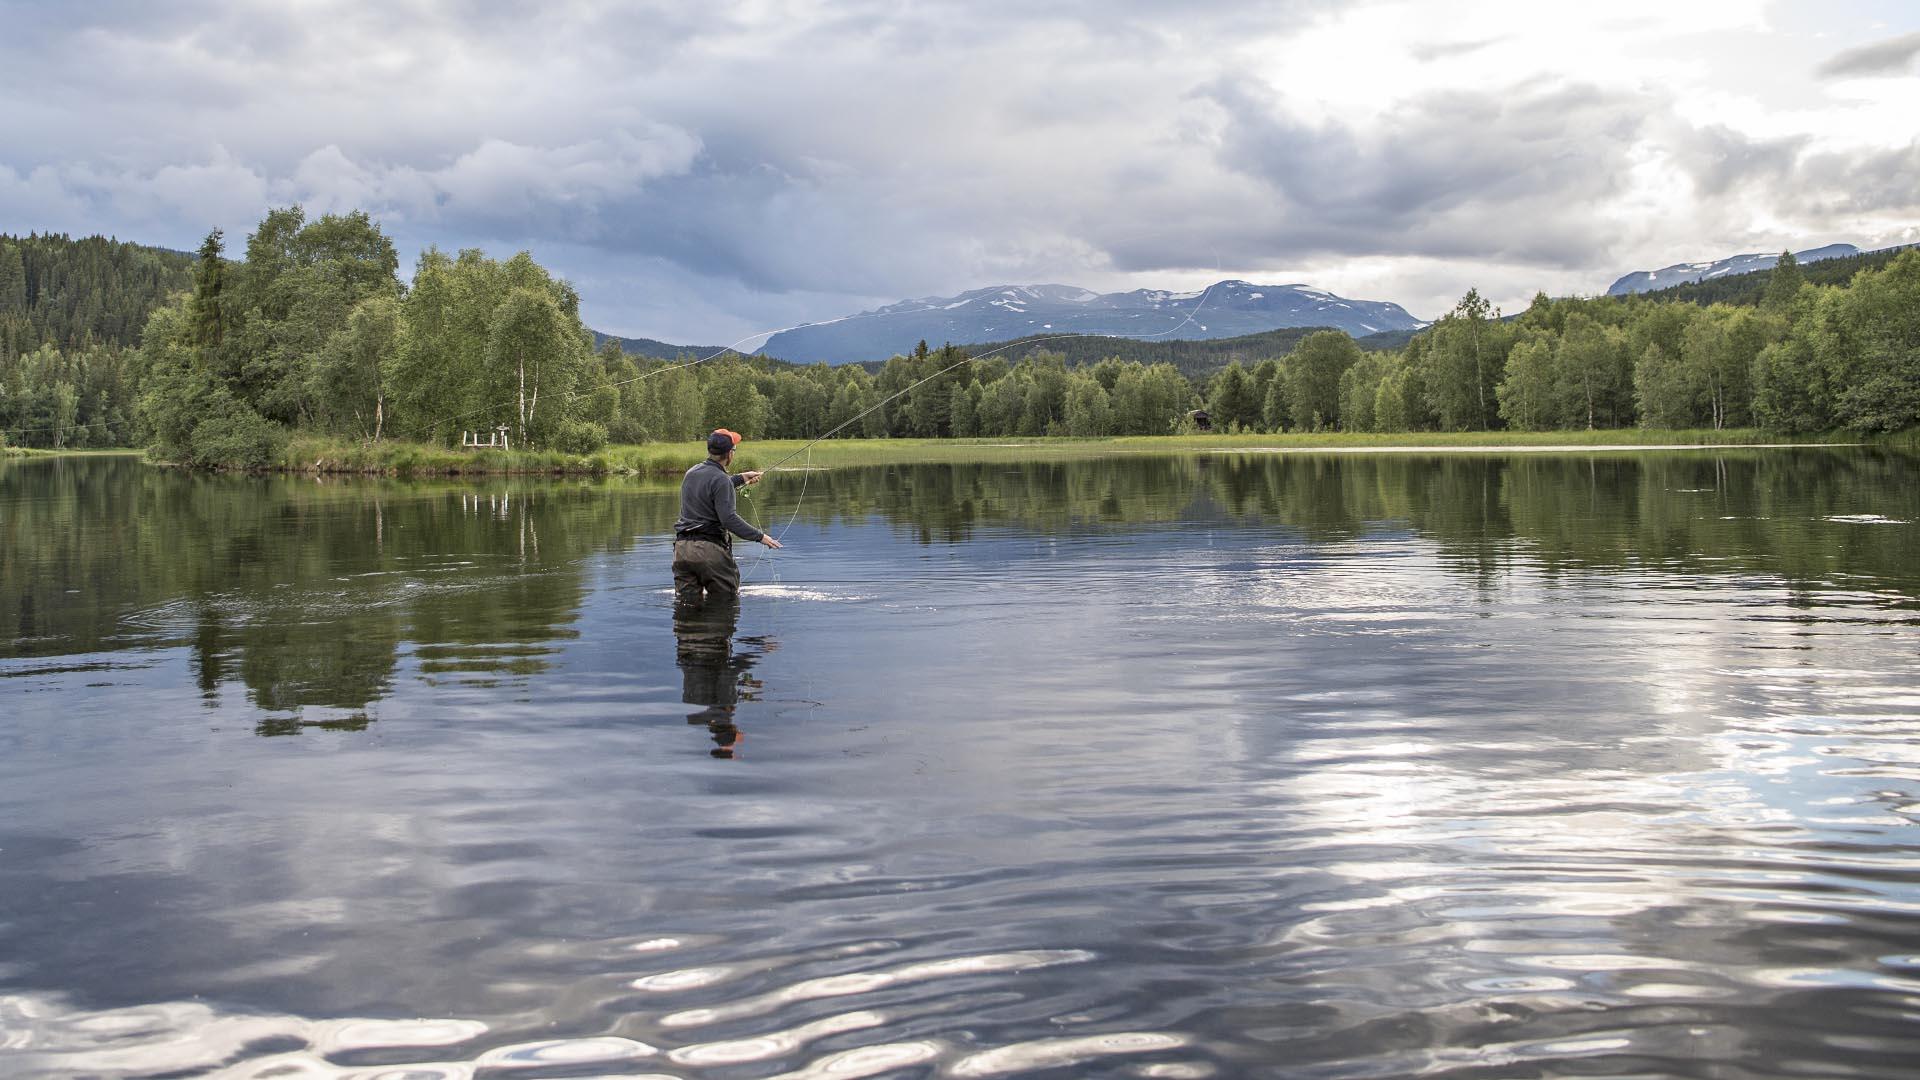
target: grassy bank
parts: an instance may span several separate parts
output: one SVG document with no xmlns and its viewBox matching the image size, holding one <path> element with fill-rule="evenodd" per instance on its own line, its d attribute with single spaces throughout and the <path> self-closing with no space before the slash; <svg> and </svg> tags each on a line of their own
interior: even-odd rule
<svg viewBox="0 0 1920 1080">
<path fill-rule="evenodd" d="M 130 448 L 41 449 L 10 446 L 0 446 L 0 458 L 9 459 L 96 456 L 117 456 L 140 455 L 142 451 Z"/>
<path fill-rule="evenodd" d="M 276 465 L 279 470 L 329 474 L 445 475 L 588 475 L 660 471 L 682 456 L 682 447 L 659 444 L 613 447 L 587 455 L 542 451 L 457 448 L 402 441 L 364 441 L 301 436 L 292 439 Z"/>
<path fill-rule="evenodd" d="M 737 457 L 741 468 L 817 466 L 828 467 L 908 463 L 1044 460 L 1126 454 L 1214 451 L 1265 452 L 1462 452 L 1599 447 L 1727 446 L 1828 440 L 1785 438 L 1755 429 L 1672 431 L 1631 429 L 1607 431 L 1534 432 L 1213 434 L 1095 438 L 1048 438 L 831 440 L 807 447 L 803 440 L 745 443 Z"/>
<path fill-rule="evenodd" d="M 1083 459 L 1102 455 L 1210 451 L 1247 452 L 1515 452 L 1526 450 L 1707 446 L 1851 440 L 1791 439 L 1754 429 L 1675 431 L 1627 430 L 1554 432 L 1221 434 L 1102 438 L 890 439 L 827 440 L 809 446 L 802 440 L 747 441 L 740 449 L 735 464 L 742 469 L 862 466 L 866 465 Z M 541 451 L 468 450 L 394 441 L 378 443 L 304 437 L 293 439 L 276 467 L 295 472 L 404 475 L 671 475 L 681 471 L 704 454 L 698 442 L 614 446 L 586 455 Z"/>
</svg>

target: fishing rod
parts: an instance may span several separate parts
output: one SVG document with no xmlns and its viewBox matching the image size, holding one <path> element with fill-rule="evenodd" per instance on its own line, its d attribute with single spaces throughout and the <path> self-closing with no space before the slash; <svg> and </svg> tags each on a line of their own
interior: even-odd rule
<svg viewBox="0 0 1920 1080">
<path fill-rule="evenodd" d="M 773 472 L 803 452 L 810 454 L 812 447 L 929 381 L 974 361 L 985 359 L 1013 348 L 1082 336 L 1077 334 L 1059 334 L 1036 338 L 1028 338 L 1007 344 L 976 356 L 969 355 L 928 375 L 885 397 L 873 405 L 807 442 L 763 471 Z M 1200 294 L 1193 308 L 1182 321 L 1167 330 L 1138 336 L 1145 339 L 1171 334 L 1191 323 L 1203 307 L 1214 285 L 1208 285 Z M 787 523 L 775 540 L 782 541 L 786 532 L 790 530 L 804 501 L 806 484 L 804 479 L 802 489 Z M 750 578 L 771 549 L 763 549 L 742 579 Z M 812 468 L 805 470 L 810 476 Z"/>
<path fill-rule="evenodd" d="M 672 371 L 687 370 L 730 353 L 748 356 L 740 351 L 740 346 L 757 339 L 769 339 L 776 334 L 820 324 L 804 322 L 750 334 L 708 355 L 686 363 L 665 365 L 629 378 L 598 384 L 587 390 L 576 389 L 567 392 L 565 399 L 571 402 L 586 394 L 605 388 L 614 388 L 633 384 Z M 928 304 L 920 307 L 861 313 L 830 321 L 838 323 L 940 310 L 938 305 Z M 436 418 L 436 424 L 463 419 L 483 413 L 489 413 L 512 406 L 515 401 L 508 400 L 462 413 Z"/>
<path fill-rule="evenodd" d="M 1059 334 L 1036 338 L 1024 338 L 976 356 L 969 355 L 908 385 L 803 445 L 765 470 L 771 472 L 821 441 L 830 437 L 918 387 L 965 364 L 984 359 L 1014 348 L 1084 336 L 1079 334 Z M 1208 285 L 1201 293 L 1194 307 L 1181 322 L 1169 329 L 1151 334 L 1139 335 L 1138 341 L 1173 333 L 1192 322 L 1204 304 L 1214 285 Z"/>
<path fill-rule="evenodd" d="M 599 389 L 627 386 L 671 371 L 688 370 L 730 353 L 740 353 L 740 347 L 748 342 L 816 324 L 804 322 L 750 334 L 707 355 L 685 363 L 669 363 L 629 378 L 598 384 L 588 390 L 575 389 L 567 392 L 565 399 L 570 402 Z M 132 426 L 132 421 L 98 419 L 65 425 L 56 424 L 0 428 L 0 435 L 21 434 L 119 424 Z M 515 404 L 515 400 L 505 400 L 458 413 L 444 414 L 433 418 L 429 428 L 505 409 Z M 929 304 L 921 307 L 868 312 L 833 320 L 837 323 L 938 310 L 938 306 Z"/>
</svg>

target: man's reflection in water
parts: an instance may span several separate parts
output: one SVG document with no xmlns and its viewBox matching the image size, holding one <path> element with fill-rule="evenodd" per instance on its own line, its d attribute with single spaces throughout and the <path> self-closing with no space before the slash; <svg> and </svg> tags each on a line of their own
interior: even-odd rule
<svg viewBox="0 0 1920 1080">
<path fill-rule="evenodd" d="M 677 642 L 677 662 L 683 673 L 683 702 L 702 707 L 687 716 L 690 724 L 706 724 L 716 745 L 713 757 L 733 758 L 743 736 L 734 721 L 737 702 L 755 700 L 763 684 L 747 674 L 762 654 L 774 646 L 764 638 L 742 639 L 756 648 L 736 652 L 732 645 L 740 610 L 738 596 L 709 595 L 703 603 L 675 603 L 674 625 Z"/>
</svg>

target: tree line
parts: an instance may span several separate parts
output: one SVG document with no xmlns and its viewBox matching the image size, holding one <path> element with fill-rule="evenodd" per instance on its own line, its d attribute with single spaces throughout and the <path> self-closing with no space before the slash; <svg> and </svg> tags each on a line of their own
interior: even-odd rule
<svg viewBox="0 0 1920 1080">
<path fill-rule="evenodd" d="M 1682 300 L 1701 305 L 1723 303 L 1741 306 L 1757 306 L 1764 301 L 1772 279 L 1772 268 L 1766 268 L 1749 272 L 1683 283 L 1641 293 L 1642 297 L 1653 300 Z M 1786 272 L 1797 276 L 1806 283 L 1821 285 L 1846 285 L 1862 270 L 1882 268 L 1905 251 L 1920 245 L 1905 245 L 1832 258 L 1801 264 L 1796 260 Z"/>
<path fill-rule="evenodd" d="M 1708 305 L 1634 297 L 1550 299 L 1541 293 L 1517 318 L 1505 319 L 1474 291 L 1399 351 L 1366 353 L 1338 331 L 1311 335 L 1286 357 L 1245 369 L 1232 364 L 1209 380 L 1206 397 L 1216 422 L 1251 430 L 1431 431 L 1758 427 L 1786 432 L 1902 430 L 1920 424 L 1920 251 L 1909 250 L 1855 275 L 1846 286 L 1808 283 L 1789 253 L 1782 256 L 1756 306 Z"/>
<path fill-rule="evenodd" d="M 364 212 L 308 218 L 298 206 L 270 211 L 234 260 L 216 229 L 191 260 L 187 287 L 150 311 L 137 348 L 108 355 L 46 347 L 8 364 L 8 375 L 56 388 L 45 399 L 9 392 L 8 428 L 15 442 L 49 446 L 146 444 L 166 460 L 201 465 L 262 465 L 277 460 L 290 433 L 451 443 L 470 433 L 505 433 L 510 445 L 586 453 L 606 443 L 691 440 L 721 425 L 767 437 L 811 438 L 836 431 L 849 437 L 1163 433 L 1179 425 L 1198 400 L 1195 385 L 1170 365 L 1111 360 L 1072 370 L 1059 353 L 973 360 L 960 349 L 920 347 L 872 371 L 860 366 L 796 365 L 730 353 L 702 363 L 633 356 L 609 340 L 599 350 L 579 317 L 579 295 L 524 253 L 498 261 L 477 250 L 425 252 L 403 284 L 393 243 Z"/>
<path fill-rule="evenodd" d="M 1114 358 L 1148 365 L 1165 362 L 1186 376 L 1203 381 L 1229 363 L 1254 364 L 1265 358 L 1284 356 L 1319 327 L 1287 327 L 1234 337 L 1206 339 L 1129 338 L 1100 335 L 1041 334 L 1006 342 L 962 346 L 976 353 L 991 351 L 1019 355 L 1038 349 L 1061 355 L 1071 368 Z M 1384 332 L 1357 339 L 1364 350 L 1403 345 L 1406 337 Z"/>
<path fill-rule="evenodd" d="M 47 447 L 129 446 L 135 434 L 136 391 L 132 352 L 150 311 L 190 285 L 191 256 L 99 237 L 75 239 L 59 233 L 22 236 L 0 235 L 0 441 Z"/>
<path fill-rule="evenodd" d="M 1226 366 L 1196 378 L 1152 351 L 1092 360 L 1083 349 L 969 356 L 966 347 L 921 345 L 880 365 L 798 365 L 732 353 L 666 360 L 629 354 L 609 339 L 598 350 L 580 318 L 578 293 L 523 252 L 506 260 L 428 249 L 403 282 L 394 245 L 364 212 L 310 218 L 297 206 L 271 211 L 232 260 L 217 229 L 193 257 L 104 241 L 37 238 L 0 245 L 0 366 L 0 425 L 9 441 L 30 446 L 149 445 L 165 459 L 201 465 L 258 465 L 276 461 L 290 433 L 453 444 L 466 432 L 505 432 L 512 446 L 586 453 L 608 443 L 691 440 L 720 425 L 770 438 L 1107 436 L 1187 431 L 1198 407 L 1225 431 L 1446 431 L 1650 427 L 1893 430 L 1920 424 L 1920 252 L 1906 251 L 1867 266 L 1844 284 L 1815 284 L 1785 255 L 1753 305 L 1699 304 L 1643 296 L 1552 299 L 1540 294 L 1522 314 L 1505 318 L 1475 291 L 1397 350 L 1368 350 L 1340 330 L 1294 330 L 1254 336 L 1273 352 L 1257 360 L 1242 350 Z M 130 312 L 146 304 L 135 348 Z"/>
</svg>

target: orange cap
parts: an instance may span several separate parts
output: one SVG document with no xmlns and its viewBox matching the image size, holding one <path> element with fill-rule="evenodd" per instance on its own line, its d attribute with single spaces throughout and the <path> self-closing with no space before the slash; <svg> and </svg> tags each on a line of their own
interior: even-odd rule
<svg viewBox="0 0 1920 1080">
<path fill-rule="evenodd" d="M 720 428 L 711 433 L 708 438 L 708 448 L 710 453 L 720 455 L 729 452 L 744 439 L 736 432 L 724 428 Z M 728 444 L 723 447 L 718 444 L 723 441 Z"/>
</svg>

